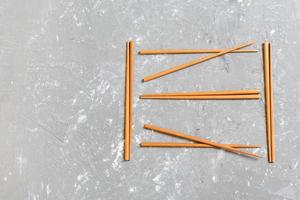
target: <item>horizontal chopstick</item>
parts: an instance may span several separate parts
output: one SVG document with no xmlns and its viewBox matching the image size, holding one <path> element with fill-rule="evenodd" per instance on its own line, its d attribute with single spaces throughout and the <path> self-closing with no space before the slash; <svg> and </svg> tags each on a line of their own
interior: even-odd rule
<svg viewBox="0 0 300 200">
<path fill-rule="evenodd" d="M 153 96 L 200 96 L 217 95 L 232 95 L 249 94 L 260 94 L 260 91 L 258 90 L 226 90 L 224 91 L 212 91 L 194 92 L 182 92 L 164 93 L 159 93 L 145 94 L 141 95 L 142 97 Z"/>
<path fill-rule="evenodd" d="M 255 94 L 253 95 L 216 95 L 198 96 L 142 96 L 139 98 L 144 99 L 152 99 L 169 100 L 244 100 L 248 99 L 250 100 L 259 99 L 262 97 L 259 95 L 255 95 Z"/>
<path fill-rule="evenodd" d="M 139 54 L 142 55 L 151 55 L 168 54 L 194 54 L 211 53 L 218 53 L 224 50 L 225 49 L 164 49 L 160 50 L 143 50 L 139 51 Z M 230 52 L 233 53 L 254 53 L 258 52 L 258 50 L 246 49 L 244 50 L 237 50 Z"/>
<path fill-rule="evenodd" d="M 214 148 L 216 147 L 207 144 L 193 143 L 179 143 L 161 142 L 143 142 L 139 144 L 141 145 L 139 146 L 144 147 L 155 147 L 178 148 L 182 148 L 180 147 L 187 148 Z M 260 145 L 252 145 L 234 144 L 223 144 L 229 146 L 233 148 L 259 148 L 262 146 Z"/>
<path fill-rule="evenodd" d="M 206 56 L 199 59 L 194 60 L 187 63 L 185 63 L 170 69 L 157 73 L 144 78 L 143 81 L 146 82 L 169 74 L 175 72 L 189 67 L 206 61 L 223 55 L 230 52 L 249 46 L 255 43 L 255 41 L 253 41 L 240 45 L 236 46 L 232 48 L 225 49 L 222 51 L 221 52 Z"/>
<path fill-rule="evenodd" d="M 239 154 L 241 154 L 255 158 L 259 158 L 261 157 L 257 155 L 249 152 L 233 148 L 229 146 L 222 144 L 210 141 L 210 140 L 205 139 L 198 137 L 193 136 L 178 132 L 177 132 L 173 130 L 163 128 L 150 124 L 146 124 L 145 123 L 144 128 L 151 130 L 152 130 L 168 135 L 176 137 L 185 139 L 196 142 L 207 144 L 213 146 L 217 148 L 223 149 L 227 151 Z"/>
</svg>

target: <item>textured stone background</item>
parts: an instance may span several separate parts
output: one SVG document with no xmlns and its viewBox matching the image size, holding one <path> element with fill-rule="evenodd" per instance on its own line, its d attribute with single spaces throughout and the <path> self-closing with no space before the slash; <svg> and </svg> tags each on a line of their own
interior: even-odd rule
<svg viewBox="0 0 300 200">
<path fill-rule="evenodd" d="M 224 199 L 295 200 L 300 198 L 300 150 L 299 146 L 300 90 L 299 46 L 300 40 L 300 1 L 268 0 L 264 1 L 242 0 L 213 1 L 209 0 L 124 1 L 120 0 L 105 1 L 97 0 L 66 1 L 52 0 L 1 0 L 0 5 L 0 200 L 81 199 L 85 200 L 146 199 L 166 199 L 170 200 L 193 199 L 206 199 L 219 200 Z M 141 49 L 176 48 L 224 48 L 255 39 L 260 52 L 256 54 L 230 54 L 147 83 L 140 82 L 143 77 L 197 57 L 198 55 L 136 56 L 135 78 L 133 159 L 129 162 L 123 162 L 124 71 L 125 42 L 130 39 L 136 40 L 136 52 Z M 267 40 L 273 43 L 277 160 L 276 164 L 268 164 L 266 156 L 266 136 L 264 116 L 264 101 L 142 101 L 137 98 L 140 94 L 148 92 L 185 91 L 258 88 L 263 91 L 263 80 L 261 44 Z M 263 159 L 255 160 L 218 150 L 210 149 L 142 149 L 137 145 L 142 141 L 178 141 L 180 140 L 143 130 L 143 124 L 149 122 L 168 128 L 226 143 L 249 143 L 262 144 L 263 148 L 256 152 L 265 155 Z"/>
</svg>

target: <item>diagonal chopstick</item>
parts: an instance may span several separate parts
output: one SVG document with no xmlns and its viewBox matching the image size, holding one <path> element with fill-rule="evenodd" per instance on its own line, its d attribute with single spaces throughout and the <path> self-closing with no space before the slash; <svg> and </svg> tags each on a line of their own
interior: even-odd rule
<svg viewBox="0 0 300 200">
<path fill-rule="evenodd" d="M 139 146 L 144 147 L 156 147 L 177 148 L 181 148 L 179 147 L 188 148 L 214 148 L 216 147 L 207 144 L 195 143 L 180 143 L 162 142 L 143 142 L 139 144 L 141 145 Z M 235 144 L 223 144 L 229 146 L 233 148 L 259 148 L 262 146 L 260 145 L 253 145 Z"/>
<path fill-rule="evenodd" d="M 152 130 L 168 135 L 185 139 L 196 142 L 198 142 L 206 144 L 213 146 L 217 148 L 223 149 L 227 151 L 239 154 L 241 154 L 255 158 L 260 158 L 261 156 L 245 151 L 233 148 L 229 146 L 222 144 L 213 142 L 209 140 L 198 137 L 193 136 L 167 129 L 163 128 L 150 124 L 145 124 L 144 127 L 146 129 Z"/>
<path fill-rule="evenodd" d="M 143 50 L 139 51 L 139 54 L 142 55 L 151 55 L 168 54 L 194 54 L 211 53 L 218 53 L 224 50 L 225 49 L 163 49 L 159 50 Z M 254 53 L 258 52 L 258 50 L 246 49 L 244 50 L 235 50 L 230 53 Z"/>
<path fill-rule="evenodd" d="M 182 64 L 173 68 L 154 74 L 144 78 L 143 81 L 146 82 L 169 74 L 175 72 L 189 67 L 206 61 L 223 55 L 230 52 L 249 46 L 255 43 L 255 41 L 253 41 L 240 45 L 236 46 L 232 48 L 225 49 L 222 51 L 221 52 L 206 56 L 199 59 L 194 60 L 187 63 Z"/>
</svg>

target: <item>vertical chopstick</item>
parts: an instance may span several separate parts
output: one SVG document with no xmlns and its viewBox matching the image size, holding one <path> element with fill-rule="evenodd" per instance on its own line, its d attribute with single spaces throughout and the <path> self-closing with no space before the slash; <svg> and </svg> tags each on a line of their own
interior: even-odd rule
<svg viewBox="0 0 300 200">
<path fill-rule="evenodd" d="M 129 92 L 130 90 L 129 100 L 130 104 L 129 105 L 129 160 L 131 156 L 132 146 L 132 135 L 133 117 L 133 106 L 134 84 L 134 43 L 135 42 L 131 41 L 129 43 L 129 70 L 130 68 L 129 75 Z"/>
<path fill-rule="evenodd" d="M 258 158 L 261 157 L 257 155 L 249 152 L 237 149 L 231 147 L 226 145 L 213 142 L 209 140 L 193 136 L 182 133 L 167 129 L 163 128 L 150 124 L 146 124 L 145 123 L 144 128 L 151 130 L 153 130 L 158 132 L 176 137 L 185 139 L 196 142 L 207 144 L 213 146 L 217 148 L 223 149 L 227 151 L 235 153 L 240 154 L 246 155 L 254 158 Z"/>
<path fill-rule="evenodd" d="M 175 148 L 179 148 L 183 147 L 184 148 L 214 148 L 216 147 L 207 144 L 195 143 L 179 143 L 161 142 L 143 142 L 139 144 L 141 145 L 139 146 L 144 147 L 158 147 Z M 223 144 L 229 146 L 233 148 L 259 148 L 262 146 L 258 145 L 253 145 L 235 144 Z"/>
<path fill-rule="evenodd" d="M 249 46 L 255 43 L 255 41 L 253 41 L 231 48 L 225 49 L 222 51 L 221 52 L 206 56 L 199 59 L 194 60 L 187 63 L 185 63 L 170 69 L 157 73 L 144 78 L 143 81 L 145 82 L 161 77 L 177 71 L 184 69 L 189 67 L 206 61 L 223 55 L 230 52 Z"/>
<path fill-rule="evenodd" d="M 248 99 L 249 100 L 259 99 L 262 97 L 259 95 L 255 95 L 256 94 L 252 95 L 217 95 L 193 96 L 182 96 L 184 95 L 178 96 L 142 96 L 139 98 L 144 99 L 151 99 L 170 100 L 244 100 Z"/>
<path fill-rule="evenodd" d="M 124 137 L 124 141 L 125 139 L 124 146 L 124 160 L 128 161 L 129 160 L 130 160 L 130 139 L 129 141 L 130 136 L 129 119 L 130 121 L 129 114 L 129 103 L 130 105 L 129 98 L 130 94 L 129 87 L 130 89 L 129 82 L 129 74 L 130 69 L 129 64 L 129 44 L 130 43 L 126 42 L 126 62 L 125 85 L 125 120 Z"/>
<path fill-rule="evenodd" d="M 272 160 L 272 138 L 271 119 L 271 109 L 270 102 L 271 104 L 270 98 L 271 100 L 270 93 L 270 67 L 269 63 L 270 59 L 269 54 L 269 43 L 267 42 L 266 41 L 263 45 L 263 50 L 264 64 L 264 68 L 265 86 L 265 98 L 266 116 L 266 122 L 267 138 L 268 160 L 271 164 Z"/>
<path fill-rule="evenodd" d="M 258 94 L 261 92 L 258 90 L 228 90 L 226 91 L 213 91 L 195 92 L 182 92 L 164 93 L 159 93 L 145 94 L 141 95 L 141 97 L 154 96 L 201 96 L 218 95 L 237 95 L 254 94 Z"/>
<path fill-rule="evenodd" d="M 276 156 L 275 155 L 275 129 L 274 112 L 274 106 L 273 93 L 273 89 L 272 72 L 273 72 L 272 65 L 272 48 L 271 43 L 268 44 L 269 56 L 269 80 L 270 80 L 269 84 L 270 90 L 269 88 L 270 96 L 270 115 L 271 133 L 271 162 L 274 163 L 275 161 Z"/>
<path fill-rule="evenodd" d="M 224 50 L 225 49 L 164 49 L 160 50 L 143 50 L 139 51 L 139 54 L 142 55 L 151 55 L 168 54 L 194 54 L 211 53 L 218 53 Z M 258 52 L 258 50 L 246 49 L 244 50 L 235 50 L 229 53 L 254 53 Z"/>
</svg>

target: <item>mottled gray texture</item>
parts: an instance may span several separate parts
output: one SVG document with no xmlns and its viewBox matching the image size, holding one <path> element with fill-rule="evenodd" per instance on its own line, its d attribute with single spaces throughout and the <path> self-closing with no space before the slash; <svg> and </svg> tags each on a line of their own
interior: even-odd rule
<svg viewBox="0 0 300 200">
<path fill-rule="evenodd" d="M 199 199 L 295 200 L 300 198 L 300 150 L 299 146 L 300 114 L 300 69 L 299 64 L 300 44 L 300 0 L 287 1 L 281 0 L 272 1 L 238 0 L 217 1 L 203 0 L 130 1 L 116 0 L 109 1 L 93 0 L 70 1 L 48 0 L 1 0 L 0 5 L 0 194 L 0 200 L 81 199 L 85 200 L 146 199 L 190 200 Z M 256 54 L 230 54 L 147 83 L 140 82 L 143 77 L 197 57 L 196 55 L 136 56 L 135 77 L 133 158 L 130 162 L 123 162 L 124 68 L 125 42 L 130 39 L 136 40 L 136 51 L 143 49 L 174 48 L 208 48 L 229 47 L 254 39 L 260 52 Z M 277 162 L 268 165 L 266 155 L 266 137 L 264 111 L 264 101 L 161 101 L 139 100 L 138 95 L 149 92 L 185 91 L 257 88 L 263 90 L 263 75 L 261 45 L 266 40 L 272 41 L 274 49 L 274 72 Z M 143 149 L 138 147 L 139 141 L 180 141 L 173 138 L 153 133 L 142 128 L 147 122 L 221 142 L 263 144 L 263 148 L 256 152 L 265 155 L 263 159 L 255 160 L 218 150 L 210 149 Z"/>
</svg>

